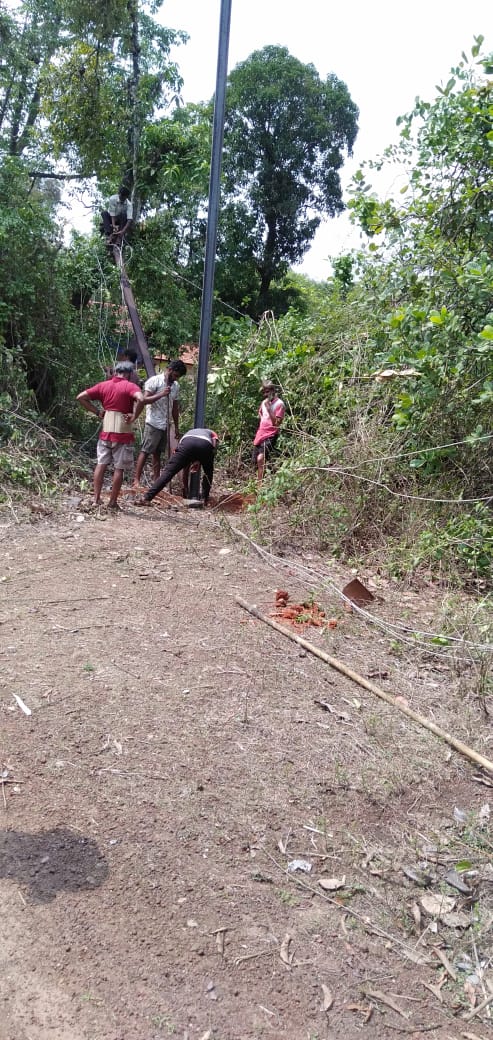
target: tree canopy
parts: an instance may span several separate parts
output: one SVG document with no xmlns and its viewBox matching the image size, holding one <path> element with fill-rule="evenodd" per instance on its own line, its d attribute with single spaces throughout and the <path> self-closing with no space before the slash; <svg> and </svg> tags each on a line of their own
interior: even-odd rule
<svg viewBox="0 0 493 1040">
<path fill-rule="evenodd" d="M 222 255 L 234 254 L 237 243 L 227 231 L 234 226 L 235 211 L 259 278 L 257 307 L 260 312 L 267 306 L 269 289 L 273 280 L 283 276 L 290 265 L 300 261 L 310 244 L 322 216 L 332 216 L 344 209 L 339 173 L 346 154 L 350 155 L 357 133 L 358 110 L 351 98 L 347 86 L 332 73 L 323 81 L 313 65 L 301 63 L 283 47 L 268 46 L 255 52 L 231 72 L 227 85 L 224 164 L 225 182 L 225 201 L 232 218 L 222 236 Z"/>
<path fill-rule="evenodd" d="M 54 173 L 54 161 L 63 161 L 63 171 L 85 177 L 96 176 L 105 186 L 125 179 L 137 192 L 143 126 L 178 97 L 181 83 L 177 66 L 170 58 L 170 46 L 186 39 L 185 33 L 163 27 L 154 17 L 161 3 L 151 0 L 93 0 L 26 0 L 11 13 L 0 7 L 3 58 L 0 70 L 0 148 L 12 155 L 27 154 L 41 168 Z"/>
</svg>

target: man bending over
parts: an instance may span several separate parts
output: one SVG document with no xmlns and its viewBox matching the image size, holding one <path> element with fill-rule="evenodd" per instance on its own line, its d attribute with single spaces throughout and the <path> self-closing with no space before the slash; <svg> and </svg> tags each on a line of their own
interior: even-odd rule
<svg viewBox="0 0 493 1040">
<path fill-rule="evenodd" d="M 160 477 L 143 496 L 135 500 L 135 504 L 139 506 L 149 506 L 154 498 L 180 471 L 187 470 L 198 462 L 203 469 L 202 486 L 202 498 L 204 505 L 207 505 L 213 480 L 214 456 L 219 440 L 218 435 L 212 430 L 205 428 L 193 428 L 183 435 L 175 452 L 168 461 Z"/>
</svg>

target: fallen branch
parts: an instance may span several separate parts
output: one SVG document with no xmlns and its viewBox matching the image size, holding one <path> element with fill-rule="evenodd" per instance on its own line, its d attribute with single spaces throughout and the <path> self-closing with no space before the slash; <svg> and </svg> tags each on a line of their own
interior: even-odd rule
<svg viewBox="0 0 493 1040">
<path fill-rule="evenodd" d="M 493 774 L 493 762 L 460 741 L 428 719 L 416 712 L 393 695 L 388 693 L 374 683 L 348 667 L 343 662 L 329 655 L 304 638 L 280 625 L 273 619 L 262 614 L 255 605 L 250 605 L 238 595 L 234 598 L 242 608 L 264 623 L 295 642 L 309 652 L 318 657 L 331 667 L 351 680 L 374 694 L 421 726 L 425 728 L 447 743 L 462 755 L 474 762 L 482 768 Z"/>
</svg>

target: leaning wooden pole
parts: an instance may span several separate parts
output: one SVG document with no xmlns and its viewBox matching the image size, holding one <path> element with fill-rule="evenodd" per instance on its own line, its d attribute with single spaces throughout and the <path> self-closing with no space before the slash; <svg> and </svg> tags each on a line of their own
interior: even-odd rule
<svg viewBox="0 0 493 1040">
<path fill-rule="evenodd" d="M 120 271 L 120 279 L 123 296 L 132 325 L 140 354 L 143 360 L 146 373 L 148 377 L 155 375 L 155 368 L 148 347 L 147 342 L 137 309 L 132 289 L 123 263 L 121 247 L 114 245 L 113 252 L 116 264 Z"/>
<path fill-rule="evenodd" d="M 245 610 L 283 635 L 292 640 L 312 654 L 318 657 L 331 667 L 397 709 L 418 724 L 433 733 L 452 747 L 462 755 L 468 758 L 482 768 L 493 774 L 493 762 L 486 758 L 457 739 L 442 729 L 430 720 L 422 716 L 405 704 L 400 702 L 396 696 L 388 693 L 372 682 L 351 669 L 342 662 L 328 654 L 294 632 L 290 631 L 271 618 L 261 613 L 255 605 L 250 605 L 239 596 L 235 596 L 236 602 Z"/>
</svg>

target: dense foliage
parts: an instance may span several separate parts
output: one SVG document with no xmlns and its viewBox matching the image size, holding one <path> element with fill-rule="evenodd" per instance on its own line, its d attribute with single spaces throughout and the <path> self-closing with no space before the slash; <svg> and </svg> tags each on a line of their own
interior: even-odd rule
<svg viewBox="0 0 493 1040">
<path fill-rule="evenodd" d="M 333 75 L 322 83 L 313 67 L 300 64 L 282 48 L 268 47 L 243 63 L 230 75 L 208 420 L 228 435 L 222 457 L 235 483 L 249 484 L 250 445 L 256 422 L 259 377 L 275 378 L 288 407 L 278 456 L 253 510 L 258 529 L 279 539 L 317 543 L 332 552 L 370 561 L 374 553 L 399 575 L 420 567 L 490 582 L 493 562 L 492 487 L 493 344 L 493 150 L 491 65 L 481 56 L 478 38 L 469 61 L 465 54 L 434 101 L 417 101 L 413 112 L 401 118 L 401 143 L 356 174 L 349 206 L 368 239 L 364 250 L 335 260 L 331 280 L 319 285 L 288 270 L 305 252 L 321 215 L 338 212 L 342 204 L 338 170 L 354 142 L 357 114 L 346 86 Z M 0 258 L 3 264 L 0 297 L 0 486 L 30 486 L 43 460 L 60 462 L 59 441 L 84 426 L 72 399 L 79 389 L 97 380 L 126 333 L 121 327 L 119 278 L 97 234 L 64 242 L 60 222 L 63 178 L 91 176 L 101 198 L 123 179 L 133 187 L 138 217 L 126 263 L 152 349 L 175 354 L 182 343 L 197 340 L 206 221 L 212 105 L 179 106 L 180 70 L 170 61 L 170 46 L 183 35 L 155 22 L 156 3 L 26 0 L 20 13 L 0 3 Z M 408 177 L 399 198 L 382 202 L 371 188 L 372 171 L 391 163 Z"/>
<path fill-rule="evenodd" d="M 490 214 L 493 197 L 492 138 L 493 88 L 478 57 L 481 40 L 476 42 L 470 64 L 465 55 L 434 103 L 418 102 L 414 112 L 402 120 L 401 146 L 388 152 L 382 161 L 408 165 L 409 181 L 399 203 L 381 203 L 371 190 L 366 170 L 356 174 L 351 209 L 368 235 L 369 247 L 359 255 L 339 258 L 326 291 L 306 285 L 306 317 L 296 309 L 275 323 L 267 321 L 254 335 L 223 324 L 219 334 L 222 362 L 214 377 L 213 393 L 219 415 L 223 413 L 238 450 L 246 452 L 255 417 L 259 376 L 270 374 L 277 379 L 291 411 L 282 436 L 284 461 L 263 493 L 267 501 L 283 500 L 285 522 L 337 552 L 361 553 L 385 548 L 399 570 L 426 565 L 491 578 L 493 558 L 492 491 L 493 348 L 493 256 Z"/>
</svg>

